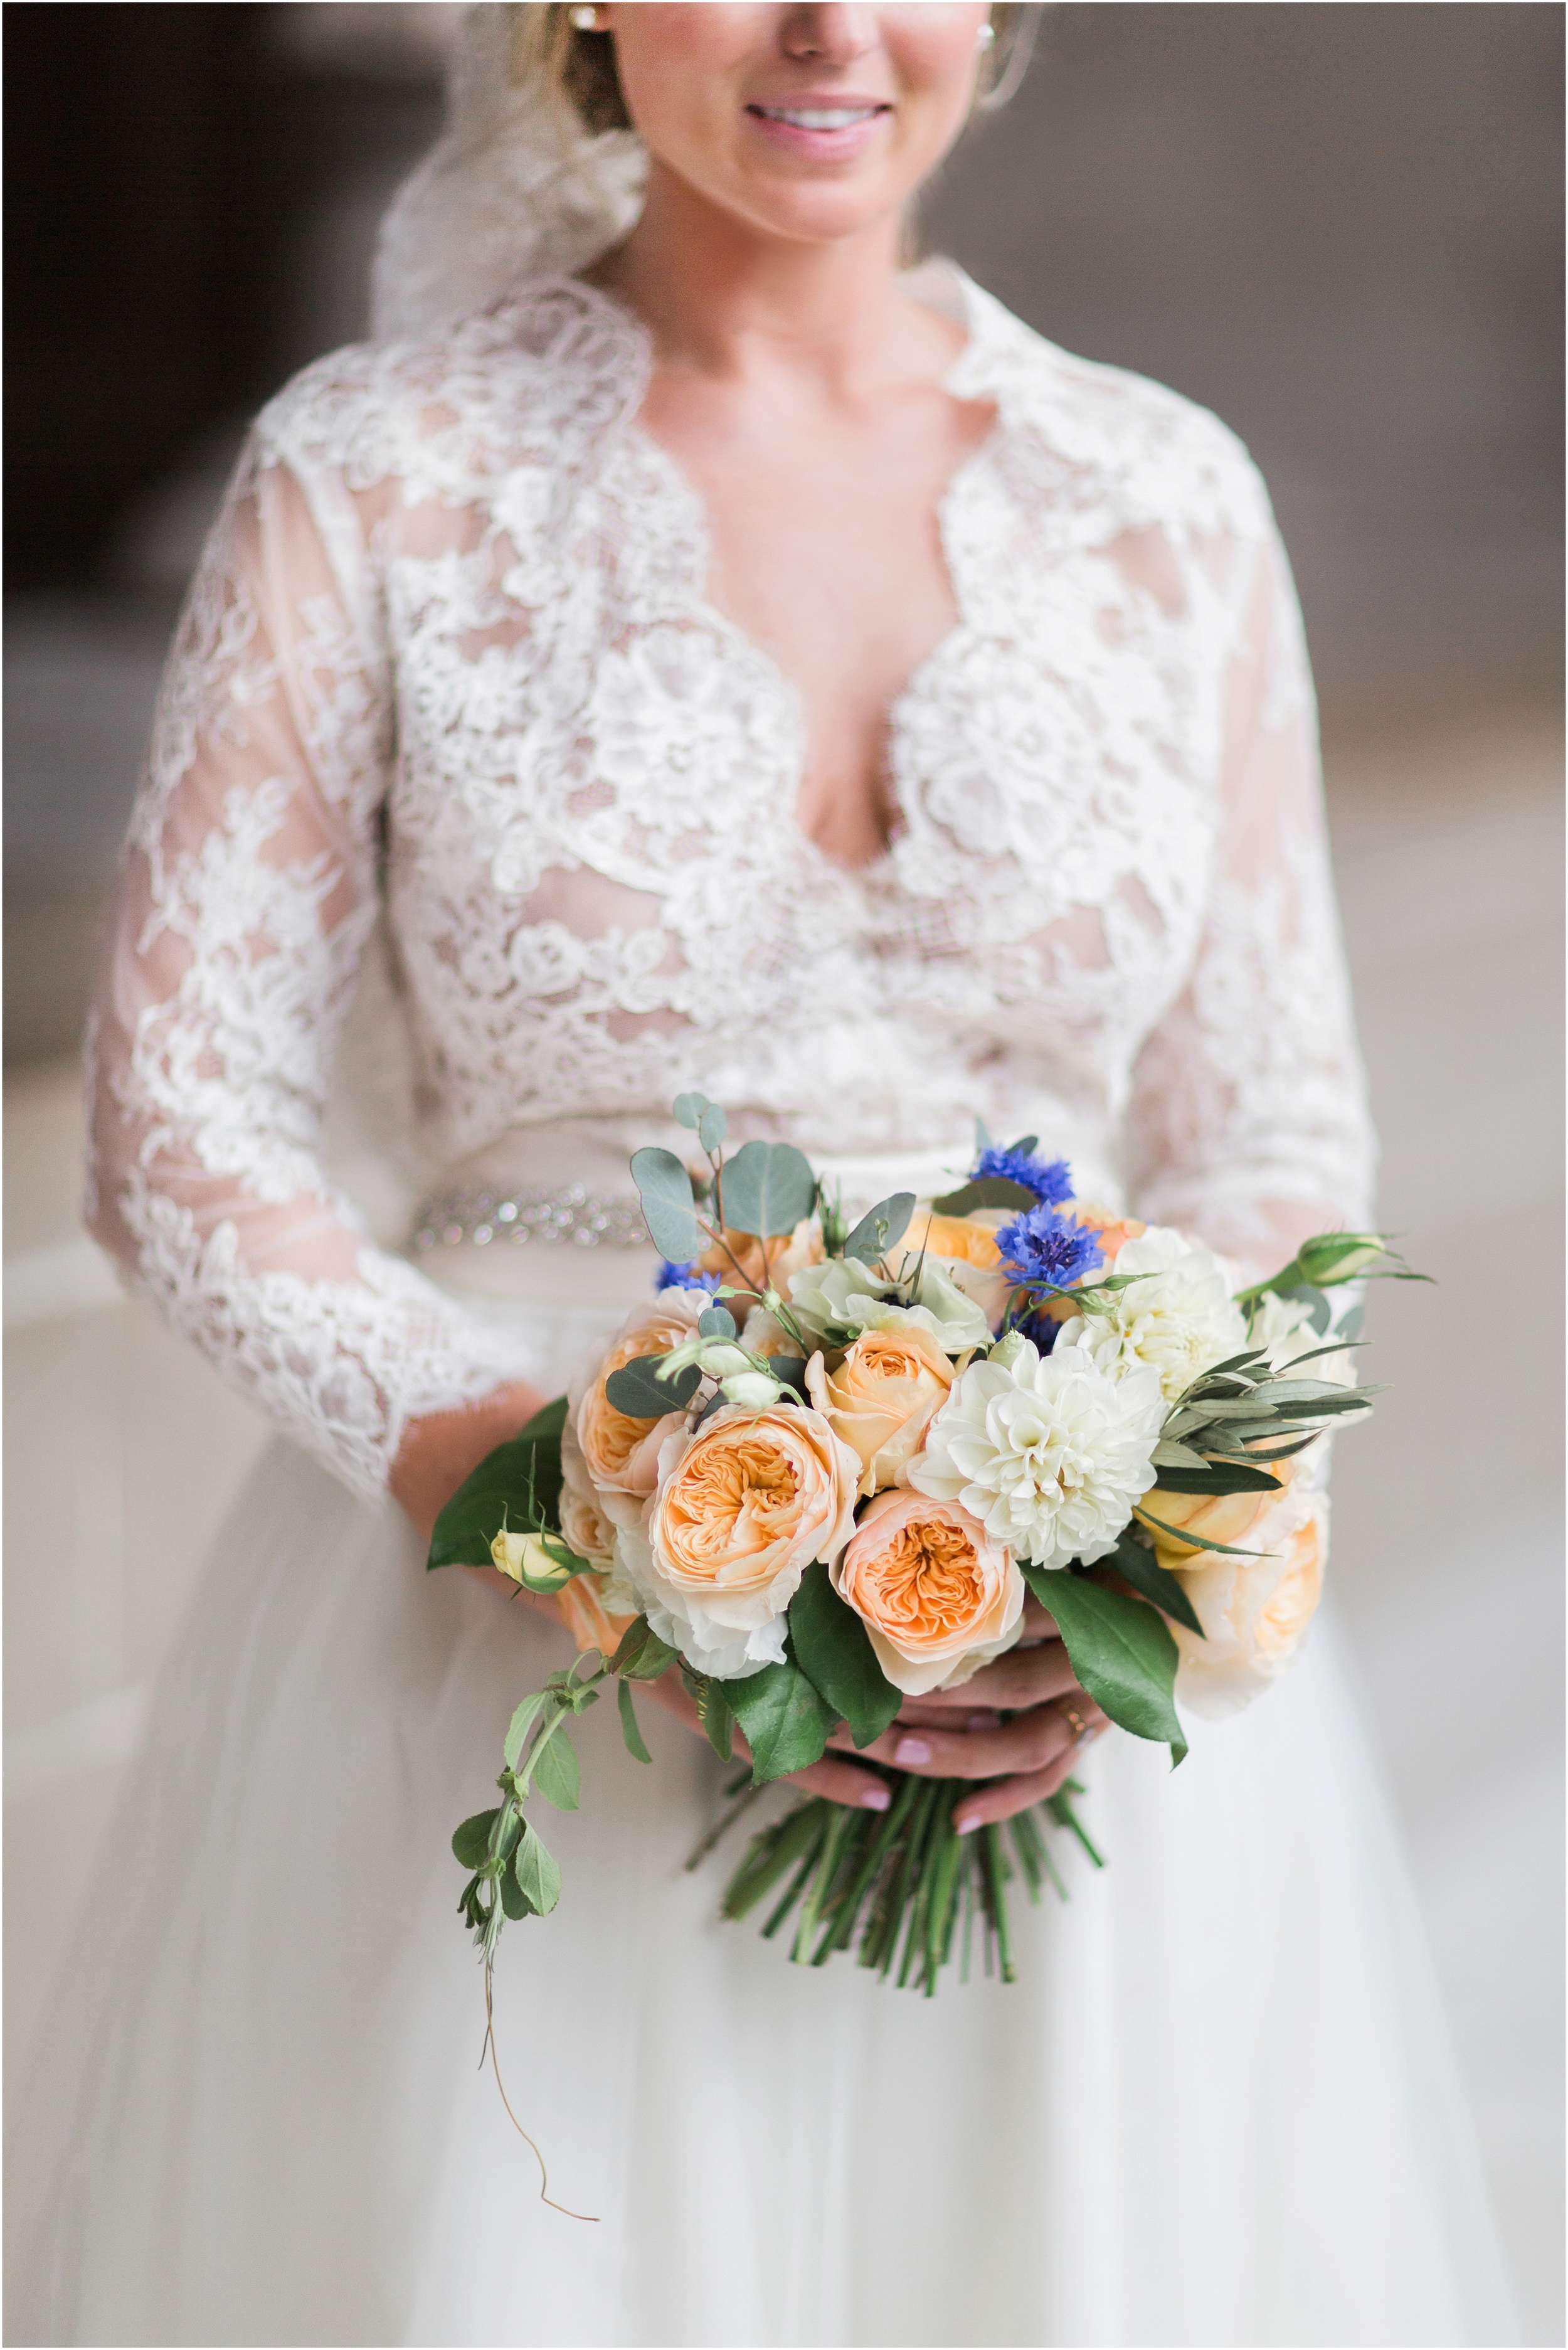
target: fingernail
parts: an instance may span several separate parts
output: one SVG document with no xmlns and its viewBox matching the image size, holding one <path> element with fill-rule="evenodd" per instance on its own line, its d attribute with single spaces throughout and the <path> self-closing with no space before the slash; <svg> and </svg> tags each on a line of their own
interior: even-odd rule
<svg viewBox="0 0 1568 2350">
<path fill-rule="evenodd" d="M 895 1753 L 895 1762 L 901 1764 L 922 1764 L 931 1761 L 932 1749 L 925 1740 L 916 1737 L 906 1736 L 900 1740 Z"/>
<path fill-rule="evenodd" d="M 978 1816 L 955 1815 L 953 1822 L 954 1829 L 961 1835 L 966 1835 L 972 1832 L 982 1824 Z"/>
<path fill-rule="evenodd" d="M 860 1798 L 861 1806 L 877 1812 L 883 1812 L 888 1809 L 891 1799 L 889 1790 L 884 1786 L 877 1785 L 866 1789 Z"/>
<path fill-rule="evenodd" d="M 974 1713 L 968 1717 L 966 1726 L 969 1731 L 973 1731 L 987 1730 L 992 1726 L 992 1717 L 987 1713 Z"/>
</svg>

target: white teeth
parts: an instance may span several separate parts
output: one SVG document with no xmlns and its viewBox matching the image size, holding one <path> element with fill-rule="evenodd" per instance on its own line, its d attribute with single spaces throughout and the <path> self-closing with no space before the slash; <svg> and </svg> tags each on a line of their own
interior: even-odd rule
<svg viewBox="0 0 1568 2350">
<path fill-rule="evenodd" d="M 875 108 L 846 109 L 791 109 L 760 107 L 756 110 L 767 119 L 811 130 L 839 130 L 872 118 L 878 109 Z"/>
</svg>

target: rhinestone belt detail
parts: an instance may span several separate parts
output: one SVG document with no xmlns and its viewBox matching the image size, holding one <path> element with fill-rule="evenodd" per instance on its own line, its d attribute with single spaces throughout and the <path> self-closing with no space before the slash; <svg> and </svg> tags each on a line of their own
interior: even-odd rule
<svg viewBox="0 0 1568 2350">
<path fill-rule="evenodd" d="M 412 1243 L 418 1252 L 470 1244 L 481 1247 L 493 1243 L 594 1246 L 648 1247 L 651 1245 L 637 1198 L 596 1192 L 577 1183 L 556 1190 L 501 1195 L 487 1190 L 455 1189 L 429 1199 L 420 1212 Z"/>
</svg>

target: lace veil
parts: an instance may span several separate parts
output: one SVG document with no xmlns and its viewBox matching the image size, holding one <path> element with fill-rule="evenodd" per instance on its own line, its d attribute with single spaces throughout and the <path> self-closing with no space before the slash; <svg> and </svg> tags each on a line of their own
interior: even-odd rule
<svg viewBox="0 0 1568 2350">
<path fill-rule="evenodd" d="M 647 153 L 635 131 L 618 130 L 592 136 L 576 127 L 538 71 L 518 77 L 514 62 L 523 8 L 506 4 L 470 6 L 462 22 L 450 87 L 448 121 L 441 139 L 398 192 L 381 225 L 372 276 L 372 328 L 378 340 L 389 340 L 432 332 L 477 309 L 528 275 L 571 274 L 586 266 L 630 228 L 640 208 L 647 171 Z"/>
</svg>

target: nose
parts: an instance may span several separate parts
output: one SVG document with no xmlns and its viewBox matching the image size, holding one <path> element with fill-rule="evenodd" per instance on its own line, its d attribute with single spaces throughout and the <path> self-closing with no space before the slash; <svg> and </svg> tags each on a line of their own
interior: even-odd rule
<svg viewBox="0 0 1568 2350">
<path fill-rule="evenodd" d="M 847 5 L 798 5 L 786 10 L 780 40 L 785 55 L 794 60 L 816 62 L 844 68 L 864 55 L 874 42 L 873 11 L 866 6 Z"/>
</svg>

